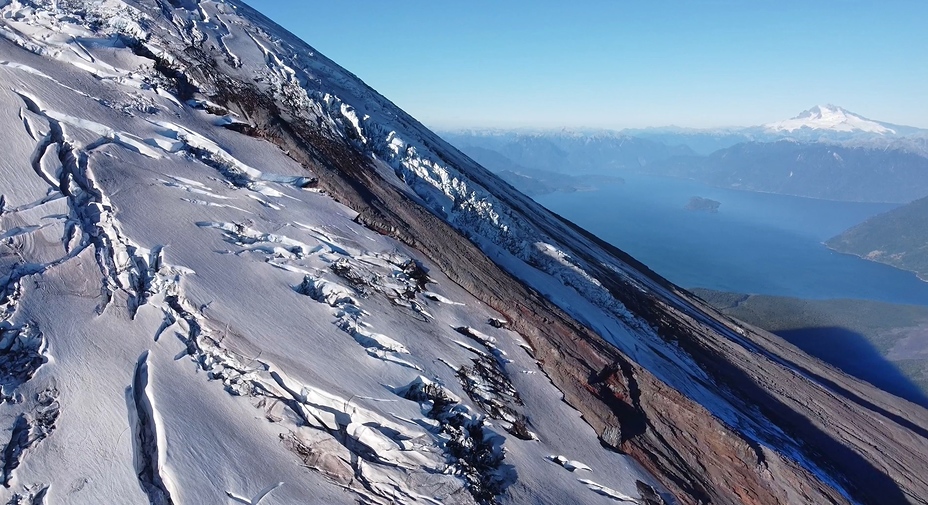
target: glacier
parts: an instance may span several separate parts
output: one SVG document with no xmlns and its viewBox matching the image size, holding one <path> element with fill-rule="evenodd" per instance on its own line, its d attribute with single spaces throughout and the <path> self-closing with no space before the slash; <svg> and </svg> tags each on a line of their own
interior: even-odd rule
<svg viewBox="0 0 928 505">
<path fill-rule="evenodd" d="M 0 184 L 0 426 L 7 427 L 0 499 L 15 503 L 664 503 L 808 502 L 872 503 L 882 495 L 925 504 L 928 481 L 916 471 L 928 458 L 928 412 L 815 362 L 775 337 L 724 317 L 630 258 L 542 208 L 461 154 L 364 83 L 243 3 L 233 0 L 1 0 L 0 5 L 0 131 L 5 147 Z"/>
</svg>

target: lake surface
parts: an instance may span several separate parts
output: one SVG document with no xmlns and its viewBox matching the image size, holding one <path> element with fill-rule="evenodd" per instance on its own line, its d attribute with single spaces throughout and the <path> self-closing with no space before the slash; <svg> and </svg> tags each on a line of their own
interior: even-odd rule
<svg viewBox="0 0 928 505">
<path fill-rule="evenodd" d="M 623 175 L 627 183 L 605 186 L 593 192 L 557 193 L 535 197 L 536 201 L 629 253 L 672 282 L 687 288 L 699 287 L 734 292 L 788 296 L 812 299 L 851 298 L 928 305 L 928 283 L 918 280 L 914 274 L 829 250 L 821 243 L 869 217 L 896 207 L 892 204 L 848 203 L 714 188 L 694 181 L 641 175 Z M 683 209 L 694 195 L 722 202 L 717 214 Z"/>
</svg>

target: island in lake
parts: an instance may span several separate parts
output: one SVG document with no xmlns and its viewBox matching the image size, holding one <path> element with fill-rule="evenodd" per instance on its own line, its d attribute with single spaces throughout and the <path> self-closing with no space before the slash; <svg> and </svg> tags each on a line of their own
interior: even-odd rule
<svg viewBox="0 0 928 505">
<path fill-rule="evenodd" d="M 712 213 L 717 213 L 721 204 L 722 203 L 711 199 L 694 196 L 690 200 L 684 207 L 685 210 L 696 211 L 702 211 Z"/>
</svg>

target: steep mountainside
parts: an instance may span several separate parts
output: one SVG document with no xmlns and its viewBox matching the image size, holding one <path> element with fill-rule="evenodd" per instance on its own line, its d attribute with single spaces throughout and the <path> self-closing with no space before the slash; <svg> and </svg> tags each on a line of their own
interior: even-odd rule
<svg viewBox="0 0 928 505">
<path fill-rule="evenodd" d="M 917 273 L 921 279 L 928 280 L 928 196 L 874 217 L 827 241 L 826 245 L 837 251 L 856 255 L 866 259 L 887 264 Z"/>
<path fill-rule="evenodd" d="M 237 0 L 0 0 L 0 132 L 7 150 L 0 160 L 0 331 L 0 425 L 6 427 L 0 499 L 13 503 L 549 503 L 927 503 L 928 411 L 829 368 L 772 335 L 726 318 L 622 253 L 542 208 L 463 155 L 352 75 Z"/>
</svg>

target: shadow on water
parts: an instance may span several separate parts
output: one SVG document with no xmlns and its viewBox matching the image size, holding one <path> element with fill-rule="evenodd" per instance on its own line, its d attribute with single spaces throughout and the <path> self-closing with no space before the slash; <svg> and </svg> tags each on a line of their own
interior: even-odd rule
<svg viewBox="0 0 928 505">
<path fill-rule="evenodd" d="M 871 384 L 892 394 L 922 406 L 928 408 L 928 396 L 892 363 L 882 356 L 876 348 L 863 336 L 846 328 L 836 327 L 814 327 L 779 331 L 773 332 L 807 353 L 842 370 L 846 373 Z"/>
</svg>

